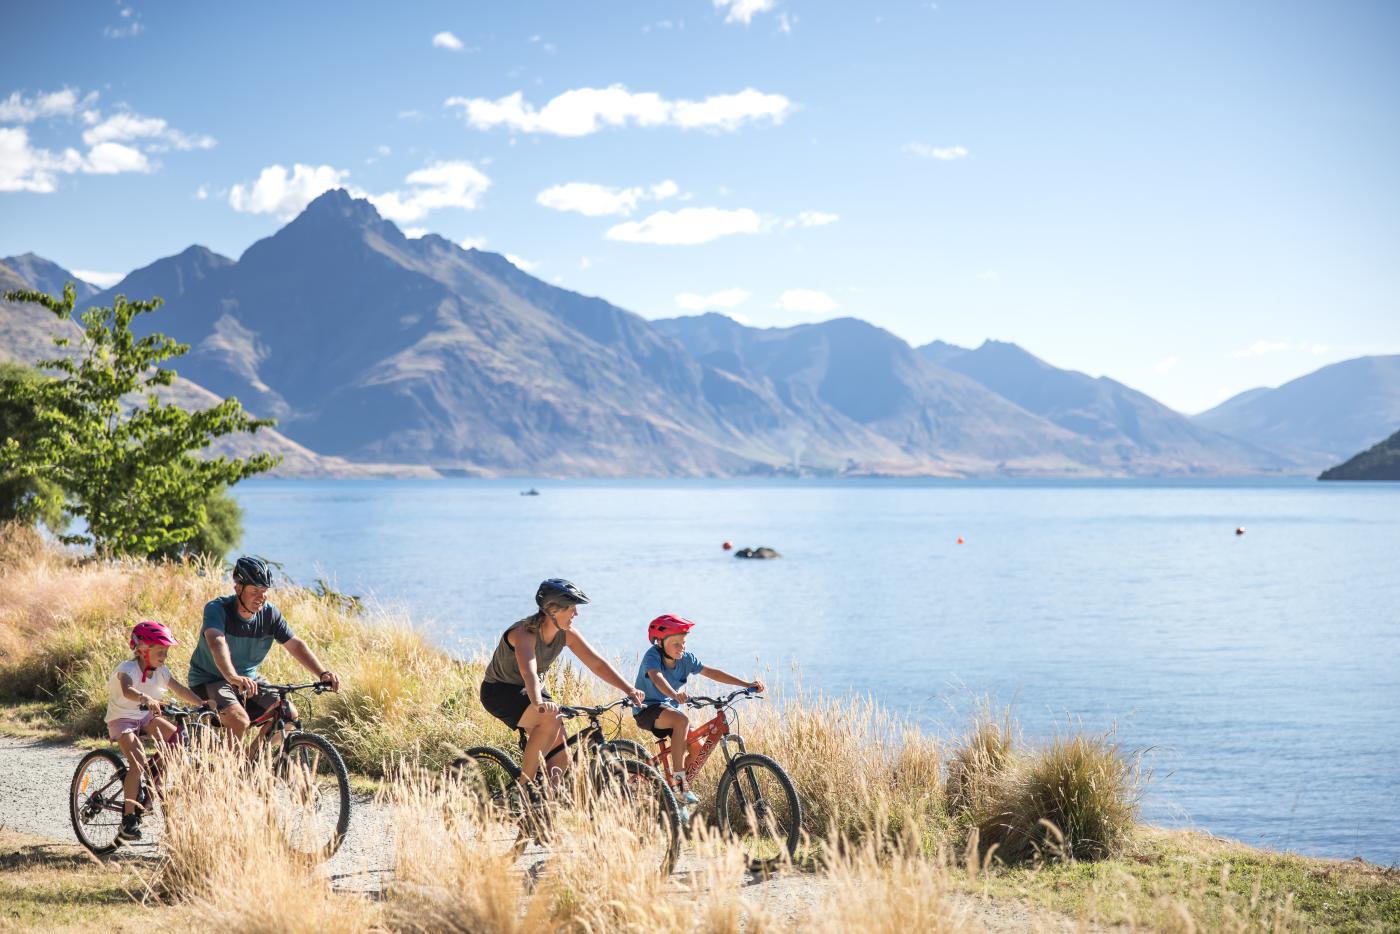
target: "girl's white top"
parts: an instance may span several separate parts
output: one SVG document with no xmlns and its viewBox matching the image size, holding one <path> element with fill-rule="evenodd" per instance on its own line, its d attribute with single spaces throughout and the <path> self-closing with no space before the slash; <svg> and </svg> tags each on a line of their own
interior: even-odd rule
<svg viewBox="0 0 1400 934">
<path fill-rule="evenodd" d="M 107 687 L 109 698 L 105 719 L 108 723 L 118 719 L 141 719 L 147 711 L 142 710 L 123 695 L 119 678 L 123 674 L 127 675 L 134 690 L 153 700 L 162 700 L 172 676 L 167 666 L 162 665 L 148 674 L 145 681 L 141 680 L 142 664 L 133 658 L 119 664 L 109 679 Z"/>
</svg>

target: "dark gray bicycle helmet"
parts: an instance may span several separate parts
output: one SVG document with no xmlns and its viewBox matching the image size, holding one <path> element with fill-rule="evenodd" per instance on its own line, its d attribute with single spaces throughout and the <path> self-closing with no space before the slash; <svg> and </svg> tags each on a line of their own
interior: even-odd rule
<svg viewBox="0 0 1400 934">
<path fill-rule="evenodd" d="M 267 561 L 257 556 L 241 556 L 236 561 L 233 572 L 233 579 L 235 583 L 252 585 L 258 587 L 271 587 L 273 583 L 273 573 Z"/>
<path fill-rule="evenodd" d="M 568 580 L 557 578 L 545 580 L 540 584 L 535 597 L 537 605 L 542 608 L 547 603 L 570 605 L 587 604 L 591 601 L 581 590 Z"/>
</svg>

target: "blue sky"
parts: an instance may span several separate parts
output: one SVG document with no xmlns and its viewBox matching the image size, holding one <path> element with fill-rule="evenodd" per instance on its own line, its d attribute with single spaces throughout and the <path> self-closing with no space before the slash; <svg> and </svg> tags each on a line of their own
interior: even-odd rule
<svg viewBox="0 0 1400 934">
<path fill-rule="evenodd" d="M 400 224 L 507 254 L 542 278 L 656 318 L 712 307 L 759 326 L 784 325 L 848 314 L 874 322 L 911 342 L 1012 340 L 1056 365 L 1114 377 L 1190 413 L 1254 385 L 1274 385 L 1339 359 L 1400 349 L 1400 4 L 1386 2 L 826 2 L 770 0 L 369 4 L 6 2 L 7 55 L 0 62 L 0 256 L 32 250 L 75 270 L 116 276 L 197 242 L 235 258 L 326 186 L 339 184 L 366 195 Z"/>
</svg>

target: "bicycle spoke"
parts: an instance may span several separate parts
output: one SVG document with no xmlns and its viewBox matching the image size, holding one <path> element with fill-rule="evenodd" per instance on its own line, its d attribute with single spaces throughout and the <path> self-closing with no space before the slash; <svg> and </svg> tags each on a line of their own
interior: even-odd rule
<svg viewBox="0 0 1400 934">
<path fill-rule="evenodd" d="M 765 757 L 751 755 L 740 758 L 722 780 L 718 796 L 721 827 L 737 841 L 754 866 L 770 867 L 793 853 L 801 821 L 800 807 L 790 781 L 777 765 Z"/>
</svg>

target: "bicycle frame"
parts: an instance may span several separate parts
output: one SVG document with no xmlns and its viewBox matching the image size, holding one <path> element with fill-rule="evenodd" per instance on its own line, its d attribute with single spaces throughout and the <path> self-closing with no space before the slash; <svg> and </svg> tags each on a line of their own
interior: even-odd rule
<svg viewBox="0 0 1400 934">
<path fill-rule="evenodd" d="M 712 719 L 688 732 L 687 745 L 690 751 L 690 761 L 686 771 L 687 780 L 693 779 L 717 747 L 723 749 L 726 765 L 747 752 L 742 736 L 730 731 L 730 724 L 724 708 L 720 708 Z M 671 740 L 657 737 L 658 753 L 649 763 L 668 775 L 671 753 Z M 737 753 L 730 750 L 730 745 L 737 746 Z"/>
</svg>

